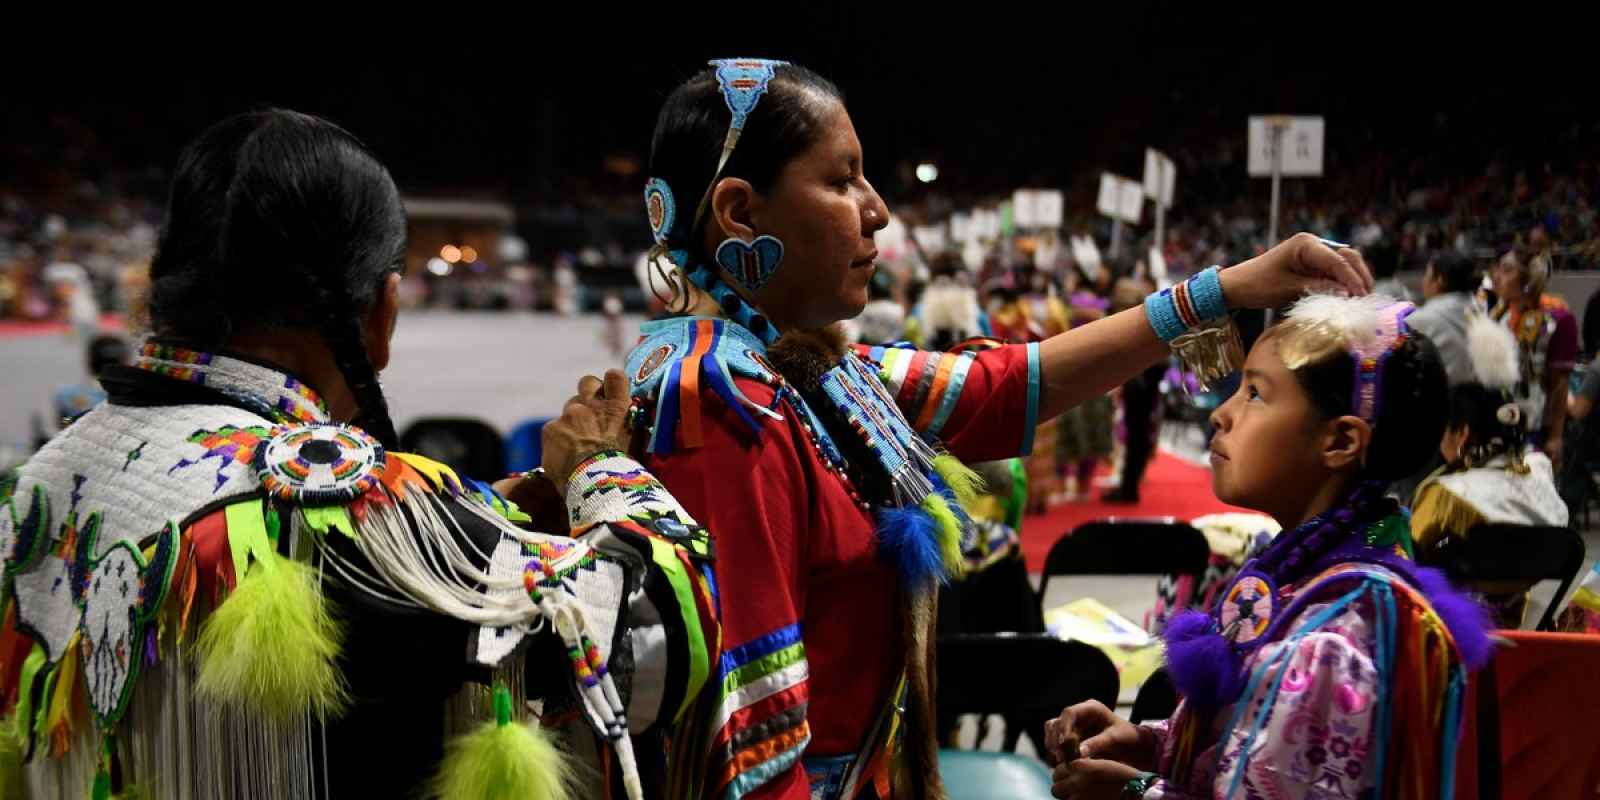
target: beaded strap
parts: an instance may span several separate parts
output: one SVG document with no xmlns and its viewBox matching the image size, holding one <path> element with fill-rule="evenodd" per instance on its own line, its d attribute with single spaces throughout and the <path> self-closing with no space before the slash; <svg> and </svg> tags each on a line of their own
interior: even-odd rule
<svg viewBox="0 0 1600 800">
<path fill-rule="evenodd" d="M 712 296 L 724 314 L 759 337 L 768 345 L 775 344 L 781 335 L 777 328 L 752 305 L 747 302 L 716 276 L 715 268 L 701 262 L 688 271 L 688 279 L 698 287 Z M 683 260 L 677 263 L 681 265 L 687 261 L 687 253 L 678 250 L 673 256 L 682 256 Z"/>
</svg>

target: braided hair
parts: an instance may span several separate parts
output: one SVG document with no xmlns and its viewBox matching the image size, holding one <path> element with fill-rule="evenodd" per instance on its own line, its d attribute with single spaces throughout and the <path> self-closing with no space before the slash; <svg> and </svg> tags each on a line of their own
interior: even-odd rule
<svg viewBox="0 0 1600 800">
<path fill-rule="evenodd" d="M 236 334 L 281 328 L 312 330 L 326 342 L 360 409 L 358 423 L 390 448 L 398 441 L 376 373 L 364 345 L 364 321 L 388 275 L 403 270 L 407 223 L 397 187 L 385 167 L 351 133 L 319 117 L 276 108 L 237 114 L 211 126 L 183 150 L 175 172 L 164 223 L 151 268 L 149 311 L 153 332 L 205 350 L 221 349 Z"/>
</svg>

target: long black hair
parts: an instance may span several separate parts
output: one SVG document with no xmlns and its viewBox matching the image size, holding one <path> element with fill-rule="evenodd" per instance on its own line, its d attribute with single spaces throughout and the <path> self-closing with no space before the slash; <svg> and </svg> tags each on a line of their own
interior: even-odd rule
<svg viewBox="0 0 1600 800">
<path fill-rule="evenodd" d="M 361 410 L 360 424 L 390 448 L 397 443 L 388 408 L 364 344 L 364 321 L 386 276 L 403 268 L 407 224 L 398 189 L 385 167 L 351 133 L 318 117 L 277 108 L 238 114 L 208 128 L 182 151 L 173 181 L 164 224 L 151 267 L 149 310 L 153 332 L 204 349 L 220 349 L 236 333 L 282 328 L 308 329 L 324 337 Z"/>
<path fill-rule="evenodd" d="M 1439 412 L 1448 399 L 1448 384 L 1443 364 L 1433 343 L 1420 333 L 1412 330 L 1404 342 L 1383 361 L 1380 374 L 1381 397 L 1363 476 L 1390 482 L 1410 476 L 1424 468 L 1438 449 L 1445 430 L 1445 418 Z M 1356 364 L 1350 353 L 1340 350 L 1328 357 L 1292 371 L 1324 420 L 1350 414 Z"/>
<path fill-rule="evenodd" d="M 688 251 L 695 262 L 709 261 L 700 240 L 706 220 L 694 226 L 694 212 L 712 180 L 732 117 L 712 69 L 706 69 L 687 79 L 669 95 L 659 113 L 652 141 L 649 176 L 665 181 L 673 192 L 676 205 L 676 223 L 668 235 L 669 248 Z M 822 133 L 822 115 L 830 101 L 843 101 L 842 93 L 832 82 L 799 65 L 787 64 L 776 67 L 774 78 L 748 118 L 736 148 L 720 176 L 745 179 L 759 192 L 767 192 L 784 166 L 815 143 Z"/>
</svg>

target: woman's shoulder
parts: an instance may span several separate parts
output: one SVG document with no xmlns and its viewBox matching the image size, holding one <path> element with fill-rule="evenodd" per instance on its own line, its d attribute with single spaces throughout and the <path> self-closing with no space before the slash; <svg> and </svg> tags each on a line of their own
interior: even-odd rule
<svg viewBox="0 0 1600 800">
<path fill-rule="evenodd" d="M 781 379 L 765 356 L 765 343 L 744 328 L 726 320 L 702 317 L 677 317 L 645 323 L 640 341 L 627 356 L 626 369 L 634 402 L 644 413 L 638 424 L 649 432 L 648 451 L 662 454 L 682 446 L 692 450 L 702 445 L 707 426 L 723 419 L 759 438 L 769 426 L 763 423 L 784 418 L 776 409 Z"/>
</svg>

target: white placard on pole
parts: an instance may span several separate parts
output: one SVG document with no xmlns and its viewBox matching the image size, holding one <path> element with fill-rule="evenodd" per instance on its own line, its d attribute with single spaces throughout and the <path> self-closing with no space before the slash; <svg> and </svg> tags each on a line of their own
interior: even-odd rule
<svg viewBox="0 0 1600 800">
<path fill-rule="evenodd" d="M 1015 226 L 1020 229 L 1036 227 L 1035 194 L 1032 190 L 1019 189 L 1014 191 L 1012 197 L 1013 221 Z"/>
<path fill-rule="evenodd" d="M 1142 215 L 1144 196 L 1142 184 L 1110 173 L 1102 173 L 1101 182 L 1097 200 L 1097 209 L 1100 213 L 1117 221 L 1138 224 Z"/>
<path fill-rule="evenodd" d="M 1143 184 L 1145 194 L 1163 207 L 1171 207 L 1175 193 L 1176 168 L 1173 162 L 1164 154 L 1152 148 L 1147 148 L 1145 154 Z"/>
<path fill-rule="evenodd" d="M 1101 215 L 1114 218 L 1119 215 L 1121 191 L 1119 179 L 1114 174 L 1104 171 L 1101 175 L 1096 205 L 1097 210 Z"/>
<path fill-rule="evenodd" d="M 973 238 L 974 228 L 972 215 L 966 212 L 953 212 L 949 220 L 950 234 L 952 241 L 959 244 L 965 244 Z"/>
<path fill-rule="evenodd" d="M 1286 177 L 1318 177 L 1322 175 L 1325 137 L 1325 119 L 1319 116 L 1294 117 L 1278 115 L 1274 116 L 1251 116 L 1248 120 L 1248 173 L 1253 177 L 1268 177 L 1273 174 L 1274 154 L 1281 149 L 1280 176 Z M 1281 148 L 1277 143 L 1281 138 Z"/>
<path fill-rule="evenodd" d="M 1139 182 L 1123 179 L 1121 186 L 1121 194 L 1119 206 L 1120 218 L 1129 223 L 1136 225 L 1141 221 L 1143 204 L 1145 199 L 1142 186 Z"/>
<path fill-rule="evenodd" d="M 1034 193 L 1034 209 L 1039 227 L 1050 229 L 1059 229 L 1064 222 L 1064 197 L 1062 192 L 1058 190 L 1041 190 Z"/>
<path fill-rule="evenodd" d="M 1275 115 L 1271 116 L 1252 116 L 1248 118 L 1248 147 L 1247 170 L 1252 177 L 1271 177 L 1271 193 L 1268 238 L 1268 246 L 1275 245 L 1279 239 L 1280 182 L 1282 177 L 1316 177 L 1322 175 L 1325 125 L 1323 117 L 1295 117 Z"/>
</svg>

